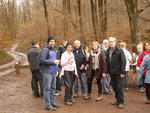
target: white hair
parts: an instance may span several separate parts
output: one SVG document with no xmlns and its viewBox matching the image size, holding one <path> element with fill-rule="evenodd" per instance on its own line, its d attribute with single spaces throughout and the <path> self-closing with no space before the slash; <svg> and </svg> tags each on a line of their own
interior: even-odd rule
<svg viewBox="0 0 150 113">
<path fill-rule="evenodd" d="M 104 43 L 108 43 L 110 42 L 106 39 L 104 40 L 103 41 L 103 45 Z"/>
<path fill-rule="evenodd" d="M 76 43 L 80 44 L 82 43 L 78 40 L 76 40 L 75 39 L 74 44 Z"/>
<path fill-rule="evenodd" d="M 117 42 L 117 39 L 114 37 L 109 37 L 109 43 L 110 41 Z"/>
</svg>

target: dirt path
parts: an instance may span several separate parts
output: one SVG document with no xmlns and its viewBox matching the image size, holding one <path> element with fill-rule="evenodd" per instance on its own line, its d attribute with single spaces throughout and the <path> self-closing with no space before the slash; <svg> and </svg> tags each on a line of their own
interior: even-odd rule
<svg viewBox="0 0 150 113">
<path fill-rule="evenodd" d="M 0 71 L 1 69 L 0 73 L 0 77 L 7 74 L 11 73 L 15 71 L 14 66 L 16 61 L 22 62 L 20 63 L 23 65 L 28 65 L 27 59 L 27 55 L 26 54 L 15 51 L 18 46 L 18 44 L 15 44 L 11 46 L 13 47 L 8 50 L 7 49 L 7 53 L 11 55 L 12 56 L 14 60 L 8 63 L 1 66 L 0 67 Z"/>
<path fill-rule="evenodd" d="M 43 101 L 43 99 L 38 98 L 34 98 L 31 91 L 30 84 L 31 75 L 29 71 L 29 70 L 26 69 L 21 71 L 22 73 L 21 75 L 17 75 L 13 74 L 4 76 L 0 78 L 0 113 L 52 113 L 52 111 L 48 111 L 44 110 Z M 150 113 L 150 105 L 146 105 L 144 104 L 145 98 L 145 94 L 141 94 L 136 91 L 136 89 L 132 89 L 128 92 L 125 93 L 126 101 L 127 99 L 125 109 L 118 109 L 117 107 L 110 105 L 110 102 L 114 100 L 114 95 L 104 95 L 104 100 L 97 102 L 93 99 L 96 97 L 97 90 L 96 92 L 97 87 L 94 84 L 93 98 L 90 100 L 86 100 L 88 101 L 83 100 L 81 96 L 75 100 L 78 102 L 73 106 L 65 106 L 63 103 L 63 94 L 55 99 L 57 99 L 57 103 L 59 104 L 61 108 L 60 108 L 56 111 L 53 112 L 56 113 Z"/>
</svg>

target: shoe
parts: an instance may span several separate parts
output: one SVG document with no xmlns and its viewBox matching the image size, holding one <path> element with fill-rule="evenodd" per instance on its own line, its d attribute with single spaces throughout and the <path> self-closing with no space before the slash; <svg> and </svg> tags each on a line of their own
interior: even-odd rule
<svg viewBox="0 0 150 113">
<path fill-rule="evenodd" d="M 129 88 L 125 88 L 125 91 L 129 91 Z"/>
<path fill-rule="evenodd" d="M 86 100 L 91 99 L 91 98 L 90 94 L 86 94 L 88 95 L 83 98 Z"/>
<path fill-rule="evenodd" d="M 74 94 L 74 96 L 72 97 L 77 98 L 78 96 L 78 94 Z"/>
<path fill-rule="evenodd" d="M 61 94 L 61 92 L 60 91 L 56 91 L 54 95 L 56 96 L 60 96 Z"/>
<path fill-rule="evenodd" d="M 83 99 L 87 100 L 88 99 L 86 95 L 81 96 L 83 97 Z"/>
<path fill-rule="evenodd" d="M 74 104 L 76 103 L 76 101 L 71 99 L 70 102 Z"/>
<path fill-rule="evenodd" d="M 145 91 L 145 89 L 143 88 L 141 88 L 137 91 L 140 93 L 144 93 Z"/>
<path fill-rule="evenodd" d="M 150 99 L 146 99 L 148 100 L 144 103 L 146 104 L 150 104 Z"/>
<path fill-rule="evenodd" d="M 109 94 L 109 92 L 103 92 L 103 94 Z"/>
<path fill-rule="evenodd" d="M 145 102 L 145 104 L 150 104 L 150 102 Z"/>
<path fill-rule="evenodd" d="M 124 108 L 124 104 L 120 103 L 118 106 L 119 109 L 123 109 Z"/>
<path fill-rule="evenodd" d="M 98 95 L 98 97 L 94 100 L 99 101 L 103 99 L 103 96 L 102 95 Z"/>
<path fill-rule="evenodd" d="M 120 105 L 115 101 L 110 103 L 112 104 L 110 105 Z"/>
<path fill-rule="evenodd" d="M 70 106 L 72 106 L 74 104 L 72 103 L 68 101 L 69 102 L 65 102 L 64 104 Z"/>
<path fill-rule="evenodd" d="M 54 107 L 50 107 L 52 108 L 45 108 L 46 110 L 55 111 L 57 109 Z"/>
<path fill-rule="evenodd" d="M 61 107 L 56 104 L 51 105 L 55 108 L 59 108 Z"/>
</svg>

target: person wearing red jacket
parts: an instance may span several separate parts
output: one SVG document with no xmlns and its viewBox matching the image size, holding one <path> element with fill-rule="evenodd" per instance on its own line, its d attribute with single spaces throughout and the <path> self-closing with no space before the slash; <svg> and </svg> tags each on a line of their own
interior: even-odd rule
<svg viewBox="0 0 150 113">
<path fill-rule="evenodd" d="M 149 43 L 145 42 L 143 45 L 143 51 L 140 53 L 139 53 L 137 61 L 137 66 L 139 69 L 141 65 L 143 60 L 146 55 L 150 54 Z M 139 92 L 144 92 L 145 90 L 143 87 L 143 81 L 139 81 L 138 80 L 138 84 L 137 82 L 138 86 Z M 146 75 L 147 70 L 144 70 L 143 75 L 143 79 L 144 81 L 144 79 Z"/>
</svg>

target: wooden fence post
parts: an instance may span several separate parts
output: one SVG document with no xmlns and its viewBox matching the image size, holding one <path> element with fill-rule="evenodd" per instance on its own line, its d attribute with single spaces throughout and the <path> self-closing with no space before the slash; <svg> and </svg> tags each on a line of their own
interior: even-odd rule
<svg viewBox="0 0 150 113">
<path fill-rule="evenodd" d="M 20 74 L 20 63 L 21 62 L 17 61 L 15 63 L 16 74 Z"/>
</svg>

